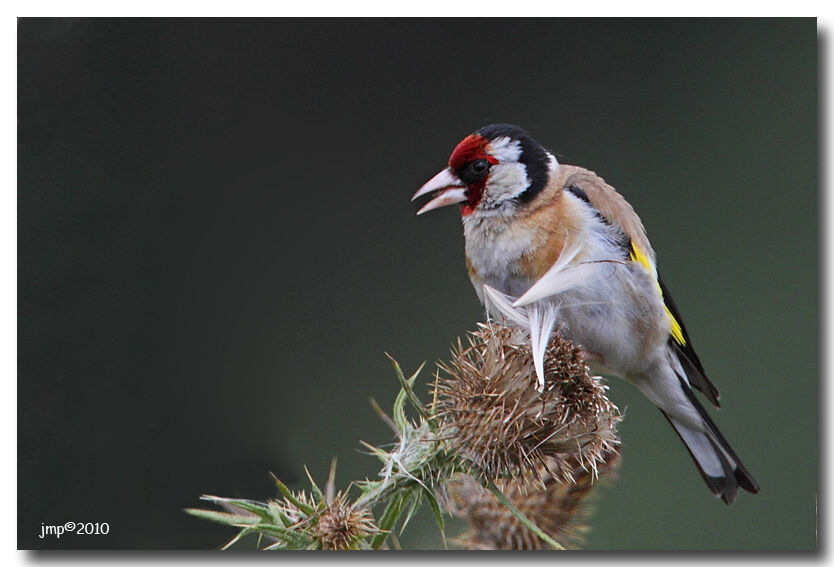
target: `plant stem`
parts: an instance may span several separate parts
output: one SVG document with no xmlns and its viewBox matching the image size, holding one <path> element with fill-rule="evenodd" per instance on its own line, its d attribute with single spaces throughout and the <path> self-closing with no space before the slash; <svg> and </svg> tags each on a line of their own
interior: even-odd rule
<svg viewBox="0 0 834 567">
<path fill-rule="evenodd" d="M 566 549 L 544 532 L 530 520 L 516 507 L 512 501 L 507 498 L 499 488 L 495 485 L 492 480 L 486 486 L 511 513 L 530 530 L 555 549 L 560 550 Z"/>
</svg>

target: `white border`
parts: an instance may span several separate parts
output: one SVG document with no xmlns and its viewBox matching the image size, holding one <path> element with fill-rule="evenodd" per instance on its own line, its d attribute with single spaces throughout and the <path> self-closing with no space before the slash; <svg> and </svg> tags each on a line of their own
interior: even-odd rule
<svg viewBox="0 0 834 567">
<path fill-rule="evenodd" d="M 746 16 L 819 16 L 819 29 L 825 36 L 829 52 L 819 58 L 824 65 L 821 77 L 831 77 L 830 37 L 831 3 L 800 1 L 731 2 L 711 0 L 680 6 L 671 3 L 649 2 L 598 1 L 591 3 L 561 2 L 503 2 L 490 0 L 454 3 L 440 0 L 427 0 L 402 6 L 380 1 L 328 2 L 299 2 L 294 5 L 280 5 L 254 1 L 182 3 L 152 1 L 134 5 L 102 1 L 11 3 L 16 12 L 31 16 L 129 16 L 152 15 L 179 16 L 193 15 L 214 16 L 309 16 L 318 15 L 359 16 L 597 16 L 691 16 L 695 15 Z M 3 563 L 12 565 L 59 560 L 58 556 L 16 552 L 17 482 L 17 300 L 16 95 L 17 25 L 16 15 L 2 17 L 2 56 L 4 112 L 0 116 L 5 145 L 0 158 L 6 189 L 0 192 L 0 257 L 4 269 L 0 305 L 0 345 L 3 367 L 2 445 L 0 449 L 7 458 L 0 469 L 0 480 L 7 496 L 4 505 L 2 536 Z M 170 556 L 126 554 L 76 557 L 74 562 L 107 564 L 124 561 L 141 565 L 164 565 L 207 561 L 208 555 Z M 589 561 L 576 555 L 557 558 L 550 554 L 540 555 L 500 554 L 489 562 L 528 562 L 569 565 L 628 560 L 628 556 L 596 556 Z M 423 554 L 408 559 L 448 565 L 487 560 L 485 554 L 441 556 Z M 761 555 L 752 559 L 737 555 L 716 560 L 714 555 L 681 555 L 680 559 L 690 564 L 762 561 Z M 832 164 L 832 146 L 827 142 L 829 123 L 820 125 L 820 160 Z M 824 230 L 824 223 L 821 229 L 821 254 L 826 254 L 825 266 L 832 266 L 832 230 Z M 298 554 L 269 559 L 283 563 L 314 563 L 319 561 Z M 400 560 L 390 554 L 374 559 L 365 554 L 348 560 L 366 562 Z M 669 563 L 671 557 L 663 555 L 632 557 L 642 562 Z M 830 469 L 827 465 L 827 447 L 823 447 L 824 470 L 828 472 L 821 486 L 832 487 Z M 834 352 L 834 334 L 824 333 L 823 352 Z M 834 387 L 828 385 L 823 408 L 834 408 Z M 827 198 L 823 222 L 834 217 L 834 199 Z M 766 563 L 786 563 L 796 561 L 795 556 L 776 555 Z M 211 561 L 238 562 L 242 557 L 230 555 L 221 558 L 214 554 Z M 826 356 L 820 380 L 830 376 L 830 361 Z M 828 301 L 824 322 L 830 328 L 832 309 Z M 827 86 L 821 92 L 830 94 L 820 105 L 829 106 L 831 89 Z M 829 426 L 820 438 L 824 441 L 832 438 Z M 819 178 L 821 193 L 827 179 Z M 823 281 L 831 282 L 827 269 Z M 71 553 L 60 557 L 73 561 Z M 345 561 L 344 554 L 332 557 Z M 827 497 L 820 508 L 831 501 Z M 826 111 L 819 118 L 829 118 Z"/>
</svg>

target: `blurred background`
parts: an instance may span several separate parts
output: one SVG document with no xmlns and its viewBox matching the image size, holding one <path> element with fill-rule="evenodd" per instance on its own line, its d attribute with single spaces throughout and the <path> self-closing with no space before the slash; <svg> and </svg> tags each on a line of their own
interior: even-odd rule
<svg viewBox="0 0 834 567">
<path fill-rule="evenodd" d="M 817 32 L 815 20 L 587 20 L 529 19 L 443 20 L 77 20 L 21 19 L 18 28 L 18 457 L 18 546 L 24 548 L 213 549 L 234 536 L 231 530 L 184 515 L 203 493 L 263 499 L 275 495 L 269 470 L 296 488 L 305 487 L 303 464 L 323 483 L 332 456 L 337 456 L 339 484 L 377 474 L 377 461 L 360 452 L 359 440 L 386 444 L 391 433 L 370 408 L 369 396 L 388 409 L 398 388 L 384 351 L 396 357 L 406 370 L 447 357 L 450 344 L 484 317 L 465 270 L 459 214 L 451 208 L 418 218 L 409 196 L 443 166 L 458 140 L 489 122 L 511 122 L 524 127 L 563 161 L 593 169 L 625 195 L 642 217 L 658 255 L 660 267 L 708 372 L 723 394 L 716 421 L 763 488 L 758 497 L 743 493 L 731 508 L 711 496 L 677 437 L 657 410 L 624 381 L 611 381 L 611 397 L 625 412 L 620 478 L 599 491 L 586 545 L 588 549 L 811 549 L 816 547 L 818 476 Z M 70 521 L 109 522 L 109 535 L 39 539 L 40 525 Z M 442 548 L 441 538 L 427 512 L 400 538 L 405 548 Z"/>
</svg>

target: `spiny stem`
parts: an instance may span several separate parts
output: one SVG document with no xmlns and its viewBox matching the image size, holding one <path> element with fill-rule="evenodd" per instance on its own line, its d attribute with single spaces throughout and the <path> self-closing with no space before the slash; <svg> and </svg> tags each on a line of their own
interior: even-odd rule
<svg viewBox="0 0 834 567">
<path fill-rule="evenodd" d="M 373 539 L 371 543 L 372 549 L 379 549 L 385 542 L 389 534 L 393 531 L 397 521 L 403 511 L 404 499 L 400 494 L 395 494 L 389 502 L 384 512 L 380 518 L 378 524 L 380 531 Z"/>
<path fill-rule="evenodd" d="M 355 501 L 355 506 L 360 507 L 371 508 L 380 502 L 384 501 L 397 487 L 396 482 L 389 479 L 386 479 L 382 481 L 376 481 L 374 488 L 368 489 Z"/>
</svg>

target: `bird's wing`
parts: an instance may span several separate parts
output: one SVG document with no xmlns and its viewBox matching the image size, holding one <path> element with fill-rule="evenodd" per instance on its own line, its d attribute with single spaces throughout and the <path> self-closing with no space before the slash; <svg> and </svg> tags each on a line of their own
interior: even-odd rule
<svg viewBox="0 0 834 567">
<path fill-rule="evenodd" d="M 615 227 L 628 237 L 633 244 L 646 257 L 654 272 L 655 254 L 649 242 L 641 220 L 632 207 L 614 188 L 593 172 L 574 166 L 561 165 L 565 170 L 561 185 L 575 196 L 581 199 L 597 212 L 606 223 Z"/>
<path fill-rule="evenodd" d="M 672 327 L 672 333 L 669 339 L 669 345 L 678 357 L 693 387 L 701 391 L 716 408 L 720 407 L 719 399 L 720 393 L 717 387 L 707 377 L 700 360 L 693 346 L 679 312 L 672 297 L 658 274 L 658 280 L 667 313 L 673 322 Z"/>
<path fill-rule="evenodd" d="M 656 265 L 655 254 L 650 245 L 641 221 L 629 203 L 612 187 L 593 172 L 572 166 L 560 166 L 566 168 L 563 188 L 585 202 L 597 212 L 603 221 L 621 231 L 626 238 L 623 238 L 624 255 L 630 260 L 643 266 L 657 282 L 657 288 L 664 302 L 666 314 L 670 322 L 670 331 L 669 344 L 680 360 L 693 386 L 701 391 L 715 407 L 719 407 L 719 391 L 706 376 L 702 365 L 694 349 L 679 312 L 670 294 L 660 278 Z"/>
</svg>

